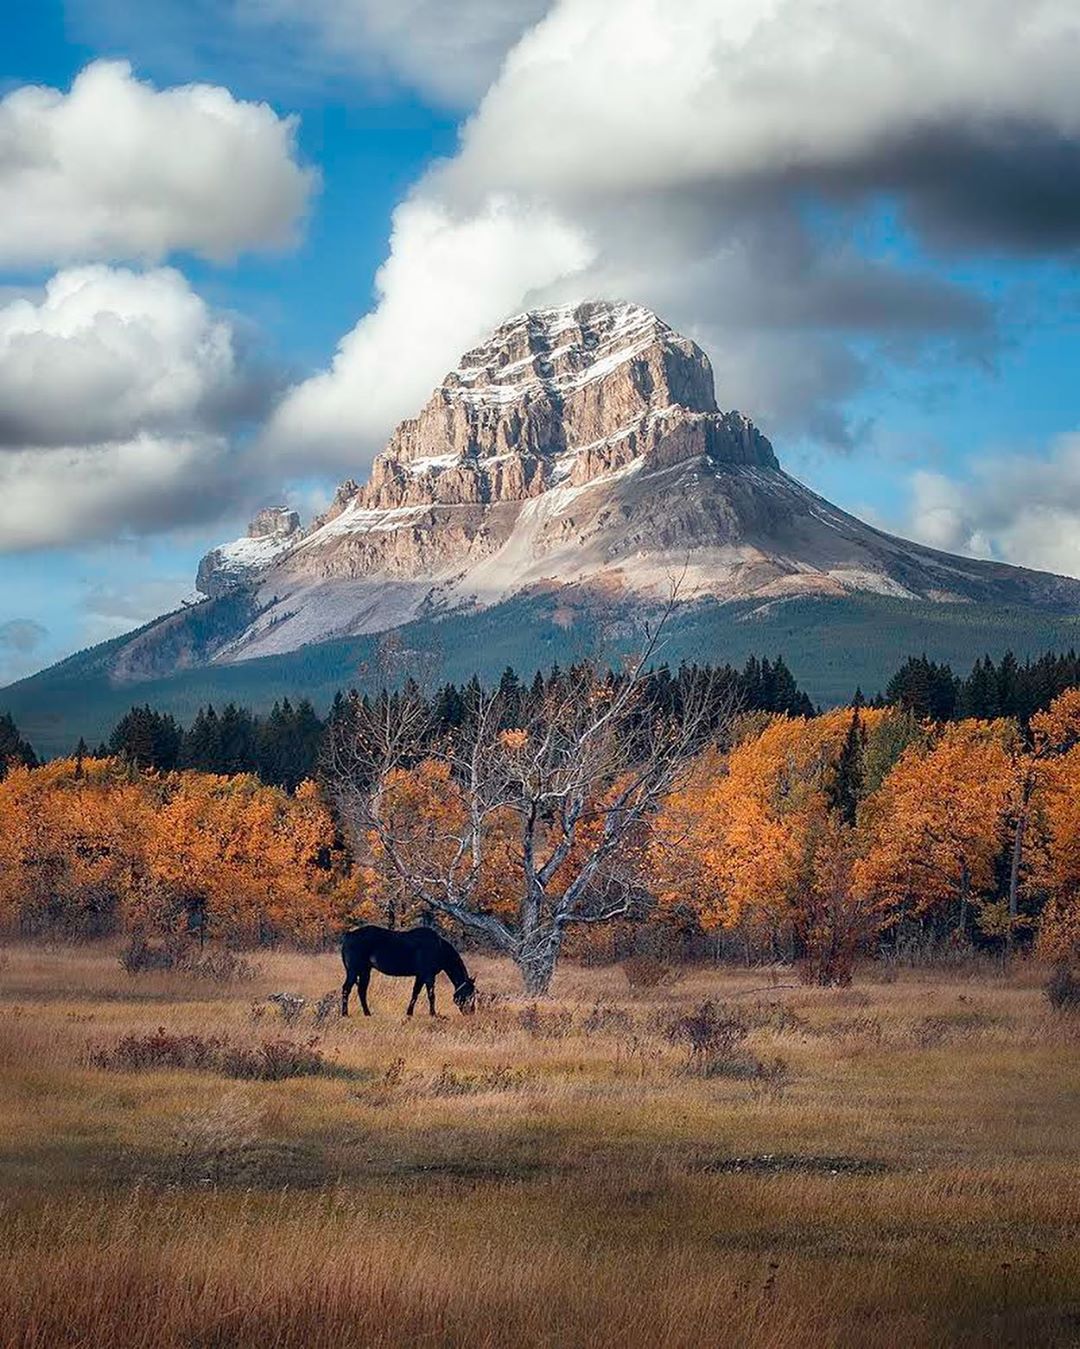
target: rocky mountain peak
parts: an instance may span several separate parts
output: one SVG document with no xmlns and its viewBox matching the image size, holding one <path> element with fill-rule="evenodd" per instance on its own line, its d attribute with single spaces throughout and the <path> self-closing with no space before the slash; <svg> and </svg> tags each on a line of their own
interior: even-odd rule
<svg viewBox="0 0 1080 1349">
<path fill-rule="evenodd" d="M 252 539 L 272 538 L 276 539 L 288 538 L 299 533 L 301 526 L 299 513 L 285 506 L 275 506 L 262 509 L 250 523 L 247 530 L 247 538 Z"/>
<path fill-rule="evenodd" d="M 402 422 L 374 464 L 370 482 L 352 498 L 360 510 L 527 500 L 557 485 L 579 486 L 642 457 L 659 466 L 702 456 L 725 462 L 777 467 L 770 444 L 741 414 L 718 412 L 711 366 L 704 352 L 644 307 L 626 303 L 595 301 L 522 313 L 503 323 L 488 340 L 464 355 L 417 416 Z"/>
<path fill-rule="evenodd" d="M 1080 605 L 1080 582 L 940 553 L 883 533 L 840 510 L 781 471 L 768 441 L 743 414 L 718 410 L 710 363 L 702 350 L 641 305 L 590 302 L 517 314 L 459 360 L 416 416 L 400 423 L 365 483 L 343 482 L 327 512 L 305 532 L 287 506 L 260 511 L 243 538 L 209 552 L 199 566 L 198 589 L 213 601 L 169 616 L 131 641 L 114 665 L 117 679 L 148 677 L 185 664 L 274 656 L 335 638 L 387 631 L 420 618 L 448 618 L 524 595 L 549 596 L 558 624 L 574 622 L 575 607 L 653 606 L 668 594 L 673 575 L 683 578 L 688 598 L 754 602 L 758 614 L 794 599 L 868 594 L 937 604 L 992 603 L 1074 613 Z"/>
</svg>

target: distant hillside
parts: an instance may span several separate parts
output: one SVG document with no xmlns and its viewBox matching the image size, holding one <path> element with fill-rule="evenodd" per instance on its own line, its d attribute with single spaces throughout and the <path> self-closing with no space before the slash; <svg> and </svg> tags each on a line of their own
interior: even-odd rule
<svg viewBox="0 0 1080 1349">
<path fill-rule="evenodd" d="M 783 656 L 800 685 L 822 706 L 848 700 L 858 684 L 869 695 L 879 690 L 908 655 L 922 653 L 964 672 L 986 652 L 997 658 L 1011 648 L 1020 659 L 1080 645 L 1080 618 L 978 604 L 944 604 L 859 595 L 841 599 L 799 597 L 769 604 L 704 601 L 680 606 L 671 624 L 664 656 L 673 665 L 681 660 L 741 664 L 751 655 Z M 40 754 L 69 752 L 81 736 L 95 745 L 132 704 L 147 702 L 187 723 L 201 705 L 234 701 L 264 712 L 281 697 L 307 697 L 323 712 L 338 688 L 376 686 L 386 679 L 376 636 L 322 642 L 279 655 L 230 664 L 209 664 L 138 682 L 121 681 L 115 676 L 116 653 L 131 640 L 130 635 L 102 645 L 0 691 L 0 712 L 8 711 Z M 473 672 L 492 680 L 509 664 L 524 678 L 556 662 L 564 666 L 588 654 L 609 663 L 637 644 L 641 615 L 630 606 L 575 605 L 564 589 L 523 594 L 487 609 L 442 619 L 417 621 L 395 630 L 392 673 L 412 673 L 430 683 L 467 680 Z"/>
</svg>

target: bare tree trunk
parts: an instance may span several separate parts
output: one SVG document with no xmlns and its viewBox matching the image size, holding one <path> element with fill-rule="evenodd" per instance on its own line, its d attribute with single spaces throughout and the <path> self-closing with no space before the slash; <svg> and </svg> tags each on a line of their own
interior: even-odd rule
<svg viewBox="0 0 1080 1349">
<path fill-rule="evenodd" d="M 359 853 L 375 842 L 406 896 L 482 935 L 514 960 L 529 995 L 547 994 L 568 924 L 606 922 L 629 914 L 635 899 L 633 843 L 702 748 L 728 735 L 735 711 L 734 694 L 711 677 L 686 687 L 677 715 L 663 715 L 649 702 L 648 672 L 660 648 L 658 639 L 677 599 L 677 589 L 638 654 L 618 676 L 582 665 L 572 680 L 549 685 L 522 715 L 522 724 L 507 728 L 499 694 L 478 694 L 466 725 L 456 734 L 433 739 L 430 712 L 417 690 L 366 701 L 354 696 L 329 737 L 329 773 L 336 804 Z M 431 804 L 425 817 L 384 807 L 383 792 L 396 773 L 426 761 L 440 765 L 447 809 Z M 516 819 L 521 860 L 510 858 L 501 829 Z M 496 913 L 488 907 L 492 887 L 504 892 Z"/>
<path fill-rule="evenodd" d="M 1008 897 L 1009 930 L 1006 936 L 1006 947 L 1009 951 L 1013 947 L 1015 923 L 1018 916 L 1018 895 L 1020 871 L 1022 863 L 1026 829 L 1034 783 L 1033 776 L 1030 772 L 1025 777 L 1014 837 L 1009 876 Z"/>
<path fill-rule="evenodd" d="M 519 953 L 514 960 L 521 975 L 524 989 L 527 995 L 541 998 L 548 994 L 552 981 L 558 954 L 557 946 L 553 944 L 534 951 Z"/>
<path fill-rule="evenodd" d="M 961 859 L 961 874 L 960 883 L 958 932 L 961 937 L 967 939 L 968 910 L 970 883 L 970 874 L 966 859 Z"/>
</svg>

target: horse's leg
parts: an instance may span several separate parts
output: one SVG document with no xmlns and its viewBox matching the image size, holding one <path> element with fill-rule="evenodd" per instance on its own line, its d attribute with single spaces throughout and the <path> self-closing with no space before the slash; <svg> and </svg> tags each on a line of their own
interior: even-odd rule
<svg viewBox="0 0 1080 1349">
<path fill-rule="evenodd" d="M 367 1002 L 367 993 L 371 974 L 370 967 L 365 967 L 358 973 L 357 980 L 358 992 L 361 1005 L 364 1015 L 368 1016 L 372 1015 Z"/>
<path fill-rule="evenodd" d="M 356 982 L 355 977 L 351 971 L 347 969 L 346 973 L 346 977 L 342 987 L 341 1013 L 342 1017 L 348 1017 L 348 1004 L 350 993 Z"/>
<path fill-rule="evenodd" d="M 428 979 L 426 984 L 429 1004 L 429 1016 L 436 1016 L 435 997 L 435 985 L 436 975 L 433 975 Z"/>
<path fill-rule="evenodd" d="M 406 1016 L 413 1017 L 415 1005 L 421 990 L 424 986 L 424 982 L 421 976 L 417 975 L 415 978 L 411 996 L 407 1009 Z"/>
</svg>

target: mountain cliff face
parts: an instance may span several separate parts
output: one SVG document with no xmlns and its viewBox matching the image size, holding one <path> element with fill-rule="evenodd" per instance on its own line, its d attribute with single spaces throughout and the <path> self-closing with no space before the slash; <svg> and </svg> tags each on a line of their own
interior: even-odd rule
<svg viewBox="0 0 1080 1349">
<path fill-rule="evenodd" d="M 249 525 L 246 537 L 214 549 L 203 557 L 199 565 L 196 580 L 196 589 L 207 598 L 217 598 L 245 584 L 276 558 L 298 541 L 301 534 L 300 518 L 297 512 L 282 506 L 263 509 Z"/>
<path fill-rule="evenodd" d="M 522 314 L 508 321 L 450 372 L 417 416 L 400 424 L 363 485 L 346 481 L 327 513 L 303 531 L 295 514 L 282 508 L 261 514 L 242 541 L 213 550 L 199 566 L 198 589 L 217 606 L 228 600 L 229 617 L 200 628 L 215 633 L 212 642 L 185 643 L 175 629 L 191 623 L 202 604 L 161 623 L 166 647 L 220 663 L 287 652 L 313 642 L 386 630 L 421 617 L 490 606 L 539 585 L 653 604 L 679 574 L 685 596 L 773 603 L 797 596 L 841 596 L 859 592 L 920 601 L 1030 605 L 1061 612 L 1080 610 L 1080 582 L 940 553 L 879 532 L 834 507 L 782 472 L 769 441 L 742 414 L 717 408 L 710 363 L 702 350 L 640 305 L 595 302 Z M 162 668 L 153 626 L 118 665 L 128 679 Z"/>
</svg>

